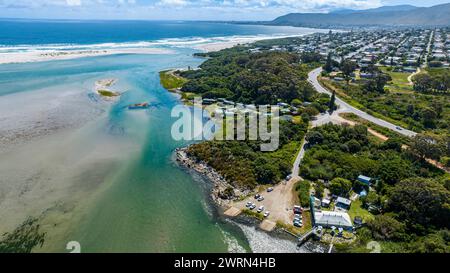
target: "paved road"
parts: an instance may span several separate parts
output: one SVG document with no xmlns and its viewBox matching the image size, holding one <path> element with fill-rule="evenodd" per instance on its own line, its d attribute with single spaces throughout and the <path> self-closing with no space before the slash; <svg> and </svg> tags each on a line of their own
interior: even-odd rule
<svg viewBox="0 0 450 273">
<path fill-rule="evenodd" d="M 428 67 L 428 54 L 430 53 L 432 44 L 433 42 L 434 31 L 433 30 L 430 34 L 430 36 L 427 46 L 425 54 L 425 59 L 422 65 L 423 69 L 424 68 Z"/>
<path fill-rule="evenodd" d="M 336 104 L 339 106 L 341 111 L 350 112 L 360 117 L 380 126 L 387 128 L 407 137 L 413 137 L 418 134 L 414 132 L 393 124 L 384 120 L 382 120 L 370 115 L 369 114 L 354 107 L 337 97 L 336 98 Z M 322 68 L 318 68 L 308 73 L 308 80 L 319 93 L 325 93 L 331 95 L 331 92 L 326 89 L 319 83 L 318 78 L 322 71 Z"/>
<path fill-rule="evenodd" d="M 294 178 L 298 178 L 299 176 L 299 167 L 301 162 L 304 157 L 305 153 L 305 147 L 306 141 L 307 140 L 303 139 L 303 143 L 301 147 L 300 151 L 298 154 L 293 166 L 292 173 L 292 177 Z"/>
</svg>

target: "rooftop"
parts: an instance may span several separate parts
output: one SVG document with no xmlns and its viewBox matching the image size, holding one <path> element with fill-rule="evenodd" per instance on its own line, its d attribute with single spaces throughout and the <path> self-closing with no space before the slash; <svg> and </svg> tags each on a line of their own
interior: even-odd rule
<svg viewBox="0 0 450 273">
<path fill-rule="evenodd" d="M 353 227 L 350 216 L 346 213 L 342 212 L 320 211 L 321 212 L 316 212 L 314 213 L 315 225 L 327 226 L 344 227 L 349 228 Z"/>
</svg>

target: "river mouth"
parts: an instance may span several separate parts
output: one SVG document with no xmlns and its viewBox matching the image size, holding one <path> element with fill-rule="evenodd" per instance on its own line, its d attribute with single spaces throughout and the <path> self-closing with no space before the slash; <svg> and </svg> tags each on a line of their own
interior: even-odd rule
<svg viewBox="0 0 450 273">
<path fill-rule="evenodd" d="M 270 252 L 267 242 L 264 247 L 259 243 L 279 240 L 290 247 L 280 246 L 280 252 L 296 252 L 295 243 L 282 237 L 271 237 L 253 228 L 254 223 L 247 219 L 230 220 L 222 216 L 210 199 L 210 183 L 174 164 L 173 151 L 191 143 L 172 140 L 171 127 L 175 120 L 171 116 L 171 109 L 181 103 L 178 97 L 161 87 L 159 79 L 159 71 L 177 67 L 196 67 L 205 61 L 191 56 L 198 50 L 175 47 L 172 54 L 132 55 L 126 54 L 37 63 L 0 65 L 0 86 L 7 92 L 0 95 L 0 143 L 0 234 L 12 231 L 30 216 L 39 218 L 42 231 L 46 233 L 45 244 L 35 252 L 68 252 L 66 244 L 73 241 L 80 242 L 82 252 L 146 252 L 192 252 Z M 123 94 L 114 103 L 91 97 L 95 82 L 103 79 L 118 79 L 116 89 Z M 147 102 L 157 107 L 130 111 L 127 106 Z"/>
</svg>

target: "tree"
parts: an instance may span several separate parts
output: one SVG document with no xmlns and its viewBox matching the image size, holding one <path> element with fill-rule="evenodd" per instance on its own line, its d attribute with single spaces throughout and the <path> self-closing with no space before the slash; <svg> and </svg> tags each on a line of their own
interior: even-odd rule
<svg viewBox="0 0 450 273">
<path fill-rule="evenodd" d="M 431 76 L 428 74 L 422 73 L 413 77 L 414 89 L 415 90 L 419 92 L 426 92 L 430 91 L 431 87 Z"/>
<path fill-rule="evenodd" d="M 331 192 L 336 195 L 343 196 L 347 196 L 350 191 L 352 187 L 352 182 L 346 179 L 342 178 L 334 178 L 330 183 L 329 187 Z"/>
<path fill-rule="evenodd" d="M 427 107 L 427 108 L 422 109 L 421 114 L 423 119 L 423 123 L 426 128 L 434 128 L 436 127 L 435 122 L 436 122 L 437 114 L 433 109 Z"/>
<path fill-rule="evenodd" d="M 324 67 L 323 67 L 326 72 L 328 73 L 332 72 L 333 68 L 333 63 L 332 56 L 331 52 L 330 52 L 327 57 L 326 63 L 325 63 Z"/>
<path fill-rule="evenodd" d="M 312 131 L 307 133 L 306 138 L 305 138 L 309 145 L 314 145 L 321 144 L 323 142 L 324 138 L 322 134 L 320 132 L 316 131 Z"/>
<path fill-rule="evenodd" d="M 310 199 L 310 192 L 311 184 L 309 181 L 306 180 L 298 182 L 296 189 L 300 201 L 300 203 L 303 207 L 307 207 L 309 205 Z"/>
<path fill-rule="evenodd" d="M 323 198 L 324 186 L 322 182 L 317 181 L 314 185 L 315 193 L 316 198 L 321 199 Z"/>
<path fill-rule="evenodd" d="M 440 230 L 440 231 L 430 234 L 424 237 L 409 245 L 409 251 L 416 253 L 450 253 L 449 239 L 450 235 L 448 230 Z"/>
<path fill-rule="evenodd" d="M 415 154 L 423 159 L 429 158 L 432 159 L 439 160 L 442 154 L 442 150 L 440 146 L 436 140 L 431 137 L 425 135 L 419 134 L 412 139 L 410 147 L 410 150 Z"/>
<path fill-rule="evenodd" d="M 405 221 L 410 227 L 414 227 L 418 224 L 425 228 L 429 228 L 433 226 L 442 227 L 447 227 L 450 220 L 450 193 L 443 185 L 432 179 L 419 178 L 417 177 L 404 180 L 397 184 L 390 193 L 390 198 L 388 201 L 388 209 L 397 213 L 399 218 L 400 219 Z"/>
<path fill-rule="evenodd" d="M 376 205 L 379 203 L 380 199 L 380 198 L 376 192 L 374 191 L 369 191 L 369 193 L 365 196 L 361 198 L 364 207 L 367 207 L 371 205 Z"/>
<path fill-rule="evenodd" d="M 386 215 L 377 215 L 374 220 L 372 220 L 367 223 L 369 228 L 372 232 L 373 238 L 377 240 L 402 240 L 405 236 L 405 225 L 398 221 L 394 218 L 390 216 Z"/>
<path fill-rule="evenodd" d="M 391 77 L 388 75 L 380 73 L 377 73 L 373 78 L 373 79 L 367 81 L 364 86 L 364 90 L 366 90 L 368 92 L 372 92 L 383 93 L 385 92 L 384 88 L 387 82 L 391 80 Z"/>
<path fill-rule="evenodd" d="M 357 68 L 357 64 L 355 62 L 348 60 L 344 60 L 341 65 L 341 70 L 343 73 L 347 81 L 347 83 L 349 82 L 351 75 L 356 69 Z"/>
<path fill-rule="evenodd" d="M 275 166 L 265 158 L 263 157 L 259 157 L 255 162 L 255 172 L 258 182 L 266 184 L 269 183 L 273 182 L 273 181 L 276 176 L 277 170 Z"/>
<path fill-rule="evenodd" d="M 414 113 L 415 109 L 414 105 L 413 104 L 409 104 L 407 105 L 407 109 L 406 111 L 407 115 L 411 117 Z"/>
<path fill-rule="evenodd" d="M 401 139 L 394 137 L 392 138 L 390 138 L 381 145 L 381 148 L 384 149 L 389 150 L 387 149 L 398 151 L 396 152 L 400 152 L 402 149 L 402 143 Z"/>
<path fill-rule="evenodd" d="M 381 162 L 379 173 L 379 178 L 384 182 L 390 185 L 393 185 L 403 179 L 410 177 L 413 171 L 409 162 L 396 155 L 397 156 L 390 156 Z"/>
<path fill-rule="evenodd" d="M 336 100 L 336 94 L 334 89 L 332 95 L 333 96 L 331 96 L 329 104 L 329 112 L 332 113 L 333 113 L 336 108 L 335 102 Z"/>
</svg>

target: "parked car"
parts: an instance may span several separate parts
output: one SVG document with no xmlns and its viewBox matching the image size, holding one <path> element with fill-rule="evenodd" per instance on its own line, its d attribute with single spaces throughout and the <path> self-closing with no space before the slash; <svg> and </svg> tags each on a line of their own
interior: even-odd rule
<svg viewBox="0 0 450 273">
<path fill-rule="evenodd" d="M 268 194 L 269 193 L 273 191 L 274 189 L 271 187 L 267 189 Z"/>
<path fill-rule="evenodd" d="M 297 227 L 302 227 L 303 225 L 304 224 L 300 221 L 294 221 L 293 225 Z"/>
<path fill-rule="evenodd" d="M 323 230 L 323 227 L 322 226 L 318 226 L 317 228 L 317 232 L 320 234 Z"/>
<path fill-rule="evenodd" d="M 264 200 L 264 197 L 262 196 L 260 196 L 257 200 L 260 202 Z"/>
<path fill-rule="evenodd" d="M 264 206 L 260 206 L 257 211 L 258 213 L 262 213 L 260 212 L 264 211 Z"/>
<path fill-rule="evenodd" d="M 254 205 L 253 203 L 249 208 L 250 210 L 254 210 L 256 207 L 255 203 Z"/>
<path fill-rule="evenodd" d="M 262 196 L 260 194 L 256 194 L 254 198 L 257 199 L 258 199 Z"/>
<path fill-rule="evenodd" d="M 252 202 L 247 202 L 246 207 L 249 208 L 252 204 Z"/>
<path fill-rule="evenodd" d="M 268 217 L 270 214 L 269 210 L 268 212 L 267 210 L 264 214 L 264 217 Z"/>
<path fill-rule="evenodd" d="M 303 210 L 301 206 L 294 206 L 294 210 L 293 208 L 294 212 L 294 214 L 300 214 L 304 211 Z"/>
</svg>

